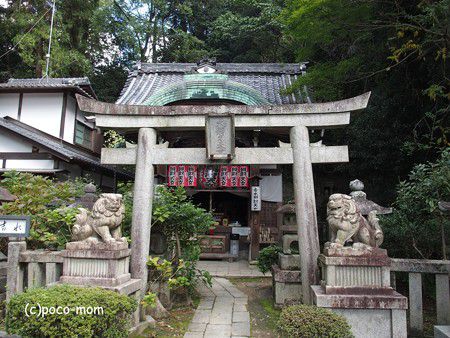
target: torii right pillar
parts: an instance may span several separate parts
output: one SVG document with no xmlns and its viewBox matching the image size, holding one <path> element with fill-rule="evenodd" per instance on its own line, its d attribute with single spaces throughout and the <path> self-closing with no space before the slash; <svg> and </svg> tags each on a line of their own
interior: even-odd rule
<svg viewBox="0 0 450 338">
<path fill-rule="evenodd" d="M 308 304 L 312 304 L 312 294 L 310 286 L 318 284 L 318 271 L 317 260 L 320 253 L 314 186 L 312 166 L 310 155 L 310 146 L 308 129 L 304 126 L 296 126 L 291 128 L 290 135 L 290 140 L 293 152 L 293 178 L 295 201 L 296 218 L 298 230 L 298 239 L 301 268 L 302 294 L 303 303 Z"/>
</svg>

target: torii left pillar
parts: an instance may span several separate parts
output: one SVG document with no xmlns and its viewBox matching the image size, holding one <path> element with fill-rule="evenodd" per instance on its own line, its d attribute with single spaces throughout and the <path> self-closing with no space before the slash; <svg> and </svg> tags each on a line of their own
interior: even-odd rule
<svg viewBox="0 0 450 338">
<path fill-rule="evenodd" d="M 156 130 L 149 128 L 140 128 L 138 135 L 138 141 L 136 151 L 136 163 L 133 202 L 131 237 L 131 277 L 135 279 L 142 279 L 141 293 L 145 292 L 148 277 L 147 260 L 149 252 L 151 228 L 152 202 L 153 198 L 154 168 L 152 162 L 152 152 L 156 144 Z"/>
</svg>

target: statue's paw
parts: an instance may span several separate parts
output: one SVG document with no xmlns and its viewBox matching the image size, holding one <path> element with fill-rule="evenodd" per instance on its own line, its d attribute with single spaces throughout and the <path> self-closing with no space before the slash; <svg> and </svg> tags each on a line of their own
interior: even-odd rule
<svg viewBox="0 0 450 338">
<path fill-rule="evenodd" d="M 352 246 L 354 249 L 358 249 L 363 250 L 370 249 L 373 248 L 369 245 L 364 243 L 358 242 L 357 242 L 352 245 Z"/>
<path fill-rule="evenodd" d="M 128 243 L 128 241 L 126 237 L 123 237 L 118 240 L 119 241 L 124 243 Z"/>
<path fill-rule="evenodd" d="M 329 244 L 329 248 L 337 249 L 338 248 L 342 248 L 343 246 L 343 244 L 335 242 Z"/>
<path fill-rule="evenodd" d="M 110 238 L 106 240 L 105 239 L 105 243 L 109 244 L 113 244 L 117 242 L 116 241 L 114 238 Z"/>
</svg>

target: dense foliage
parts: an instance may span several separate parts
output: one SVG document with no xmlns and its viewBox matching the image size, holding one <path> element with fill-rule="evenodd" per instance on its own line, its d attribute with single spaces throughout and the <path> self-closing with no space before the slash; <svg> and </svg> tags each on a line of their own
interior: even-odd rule
<svg viewBox="0 0 450 338">
<path fill-rule="evenodd" d="M 343 316 L 337 314 L 328 309 L 305 305 L 294 305 L 283 308 L 278 324 L 278 327 L 284 337 L 299 337 L 308 338 L 323 337 L 344 338 L 353 337 L 349 325 Z"/>
<path fill-rule="evenodd" d="M 438 201 L 450 201 L 450 150 L 443 152 L 441 156 L 436 162 L 416 165 L 411 172 L 408 179 L 399 184 L 397 190 L 397 197 L 394 204 L 394 213 L 383 218 L 382 223 L 386 240 L 384 246 L 388 248 L 390 255 L 401 257 L 436 259 L 448 259 L 447 247 L 449 243 L 450 233 L 450 219 L 438 208 Z"/>
<path fill-rule="evenodd" d="M 14 201 L 0 205 L 0 214 L 7 215 L 31 215 L 31 224 L 30 235 L 27 239 L 28 247 L 31 249 L 41 248 L 52 249 L 60 249 L 64 247 L 66 242 L 70 241 L 71 233 L 71 227 L 75 221 L 75 216 L 78 212 L 77 208 L 68 207 L 75 201 L 75 198 L 83 195 L 83 191 L 86 181 L 82 180 L 58 182 L 44 176 L 9 171 L 3 174 L 3 178 L 0 182 L 0 186 L 4 187 L 18 198 Z"/>
<path fill-rule="evenodd" d="M 259 255 L 257 261 L 257 266 L 259 270 L 263 273 L 270 271 L 271 267 L 278 262 L 278 254 L 282 252 L 282 248 L 276 245 L 271 245 L 267 247 L 260 250 Z"/>
<path fill-rule="evenodd" d="M 101 100 L 114 101 L 123 86 L 127 71 L 134 62 L 195 62 L 204 56 L 216 57 L 218 62 L 308 62 L 308 70 L 286 92 L 299 90 L 316 101 L 336 100 L 357 95 L 367 91 L 372 93 L 368 108 L 359 114 L 353 114 L 350 126 L 342 130 L 327 131 L 322 139 L 325 144 L 349 144 L 350 163 L 316 168 L 346 180 L 357 177 L 366 183 L 368 197 L 382 204 L 390 204 L 395 198 L 395 185 L 406 178 L 415 164 L 436 160 L 442 150 L 449 146 L 449 116 L 450 82 L 448 61 L 450 0 L 284 0 L 186 0 L 78 0 L 70 1 L 56 0 L 56 10 L 50 76 L 89 76 Z M 0 7 L 0 81 L 12 77 L 42 77 L 44 68 L 51 9 L 47 0 L 20 1 L 10 0 Z M 122 142 L 116 135 L 110 135 L 111 143 Z"/>
<path fill-rule="evenodd" d="M 128 337 L 133 313 L 137 306 L 135 299 L 115 292 L 98 288 L 78 287 L 66 285 L 60 285 L 44 289 L 42 288 L 28 289 L 23 293 L 14 295 L 7 304 L 6 329 L 10 334 L 17 334 L 24 337 L 108 337 L 113 338 Z M 38 316 L 38 309 L 30 309 L 38 304 L 50 311 L 45 316 L 43 311 Z M 28 312 L 29 318 L 23 314 L 26 308 Z M 65 308 L 67 313 L 60 314 Z M 60 313 L 55 313 L 52 309 L 58 310 Z"/>
<path fill-rule="evenodd" d="M 168 240 L 169 248 L 173 249 L 177 258 L 184 258 L 190 260 L 198 260 L 200 252 L 200 247 L 196 235 L 205 233 L 214 223 L 212 215 L 202 208 L 198 207 L 187 197 L 184 187 L 167 188 L 166 186 L 158 186 L 153 204 L 153 215 L 152 217 L 154 225 L 159 227 Z"/>
</svg>

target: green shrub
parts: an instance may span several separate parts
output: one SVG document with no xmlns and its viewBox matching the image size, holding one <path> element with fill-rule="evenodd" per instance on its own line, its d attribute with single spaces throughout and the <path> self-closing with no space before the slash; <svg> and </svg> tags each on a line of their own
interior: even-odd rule
<svg viewBox="0 0 450 338">
<path fill-rule="evenodd" d="M 277 263 L 278 259 L 278 253 L 282 253 L 282 248 L 276 245 L 271 245 L 259 251 L 259 256 L 257 260 L 257 266 L 260 271 L 264 273 L 268 272 L 271 268 L 272 265 Z"/>
<path fill-rule="evenodd" d="M 12 202 L 2 204 L 0 207 L 0 215 L 27 215 L 31 216 L 31 224 L 30 235 L 27 239 L 28 249 L 35 249 L 41 248 L 48 249 L 59 249 L 64 248 L 65 244 L 70 240 L 71 234 L 71 227 L 75 221 L 75 216 L 78 212 L 77 208 L 66 207 L 74 202 L 76 197 L 82 196 L 84 187 L 87 181 L 83 179 L 78 179 L 74 181 L 70 181 L 58 182 L 54 180 L 43 176 L 26 173 L 21 173 L 14 171 L 9 171 L 3 174 L 3 178 L 0 182 L 0 186 L 9 190 L 12 194 L 17 196 L 16 200 Z"/>
<path fill-rule="evenodd" d="M 450 201 L 450 149 L 442 152 L 441 157 L 435 162 L 416 165 L 410 173 L 408 179 L 400 183 L 397 188 L 397 195 L 394 205 L 394 212 L 381 218 L 381 224 L 385 233 L 385 241 L 384 245 L 389 251 L 391 257 L 430 259 L 448 259 L 446 252 L 449 243 L 450 229 L 450 219 L 438 208 L 438 201 Z"/>
<path fill-rule="evenodd" d="M 278 327 L 282 334 L 287 337 L 300 337 L 304 338 L 329 337 L 338 338 L 345 337 L 353 337 L 349 325 L 344 317 L 326 309 L 313 306 L 303 305 L 293 305 L 283 309 L 278 322 Z"/>
<path fill-rule="evenodd" d="M 45 289 L 41 288 L 29 289 L 23 293 L 14 295 L 7 304 L 6 331 L 11 334 L 18 334 L 24 337 L 109 337 L 113 338 L 128 337 L 132 315 L 137 306 L 136 301 L 129 297 L 110 291 L 98 288 L 92 288 L 76 287 L 64 284 Z M 32 306 L 38 307 L 38 303 L 42 308 L 63 310 L 69 308 L 69 314 L 60 314 L 34 315 L 31 313 L 38 313 L 38 308 L 30 312 Z M 76 307 L 85 307 L 86 313 L 81 309 Z"/>
</svg>

